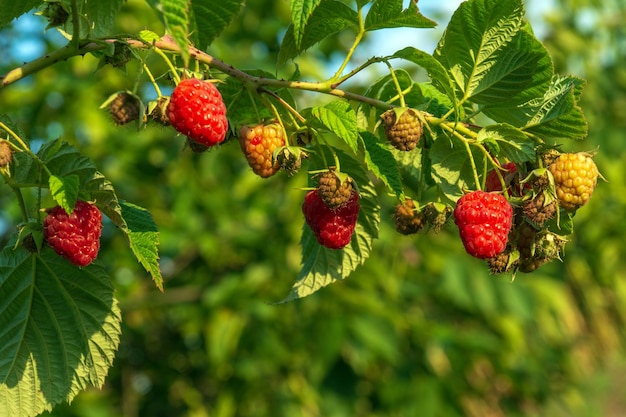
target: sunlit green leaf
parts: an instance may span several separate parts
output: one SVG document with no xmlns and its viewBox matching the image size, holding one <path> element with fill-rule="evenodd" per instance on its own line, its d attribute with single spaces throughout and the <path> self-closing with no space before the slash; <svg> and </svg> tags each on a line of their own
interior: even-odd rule
<svg viewBox="0 0 626 417">
<path fill-rule="evenodd" d="M 534 142 L 527 137 L 522 131 L 508 124 L 499 124 L 495 125 L 490 125 L 485 127 L 478 132 L 477 140 L 489 144 L 493 144 L 497 149 L 497 154 L 507 159 L 517 163 L 529 162 L 535 160 L 535 155 Z"/>
<path fill-rule="evenodd" d="M 78 196 L 79 184 L 79 178 L 75 175 L 69 175 L 65 177 L 59 177 L 52 174 L 49 179 L 49 185 L 51 193 L 55 201 L 64 209 L 66 213 L 71 213 Z"/>
<path fill-rule="evenodd" d="M 133 204 L 126 202 L 121 202 L 122 215 L 127 226 L 125 232 L 129 241 L 131 249 L 137 259 L 151 275 L 158 289 L 163 290 L 163 280 L 158 262 L 159 258 L 158 250 L 159 240 L 159 235 L 156 223 L 154 221 L 151 214 L 145 209 Z"/>
<path fill-rule="evenodd" d="M 322 0 L 309 18 L 303 34 L 300 46 L 296 45 L 293 25 L 289 26 L 281 44 L 277 65 L 280 67 L 288 61 L 327 37 L 335 34 L 349 27 L 356 27 L 358 24 L 358 17 L 355 11 L 341 2 L 336 0 Z"/>
<path fill-rule="evenodd" d="M 196 42 L 196 46 L 203 50 L 213 42 L 228 26 L 232 21 L 240 12 L 244 5 L 245 0 L 192 0 L 190 17 L 192 30 L 191 29 L 190 34 Z"/>
<path fill-rule="evenodd" d="M 432 175 L 435 182 L 445 196 L 454 202 L 462 195 L 464 190 L 474 190 L 479 188 L 474 176 L 475 171 L 470 158 L 470 151 L 476 168 L 481 167 L 483 163 L 484 155 L 475 147 L 470 146 L 469 148 L 459 139 L 453 136 L 439 136 L 430 151 L 430 156 L 432 163 Z"/>
<path fill-rule="evenodd" d="M 188 48 L 189 44 L 188 36 L 190 25 L 190 20 L 189 11 L 191 3 L 191 0 L 162 0 L 161 3 L 167 30 L 181 50 L 184 63 L 187 65 L 190 56 Z"/>
<path fill-rule="evenodd" d="M 294 39 L 296 48 L 300 48 L 306 25 L 313 11 L 319 4 L 321 0 L 291 0 L 292 23 Z"/>
<path fill-rule="evenodd" d="M 365 146 L 365 161 L 367 166 L 379 179 L 383 181 L 390 191 L 394 192 L 398 199 L 403 199 L 404 194 L 398 166 L 392 153 L 387 146 L 383 145 L 372 133 L 362 130 L 359 134 Z M 408 154 L 412 152 L 405 152 Z"/>
<path fill-rule="evenodd" d="M 9 246 L 0 253 L 0 320 L 2 324 L 0 332 L 0 416 L 34 416 L 62 402 L 70 402 L 81 391 L 90 386 L 101 387 L 113 362 L 119 342 L 121 318 L 111 281 L 101 264 L 97 261 L 84 268 L 77 268 L 45 246 L 40 255 L 34 255 L 20 246 L 16 250 Z"/>
<path fill-rule="evenodd" d="M 416 2 L 411 1 L 406 9 L 403 9 L 403 0 L 375 0 L 368 13 L 365 20 L 365 30 L 371 31 L 380 29 L 401 27 L 424 28 L 433 28 L 437 23 L 427 18 L 420 13 Z"/>
<path fill-rule="evenodd" d="M 311 111 L 312 116 L 316 118 L 325 127 L 340 138 L 356 153 L 358 149 L 358 137 L 356 115 L 355 111 L 349 103 L 342 101 L 334 101 L 322 107 L 314 107 Z"/>
</svg>

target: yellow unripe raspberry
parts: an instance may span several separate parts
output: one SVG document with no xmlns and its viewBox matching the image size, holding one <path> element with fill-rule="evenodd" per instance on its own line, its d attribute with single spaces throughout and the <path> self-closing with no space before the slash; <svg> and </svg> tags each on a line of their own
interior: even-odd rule
<svg viewBox="0 0 626 417">
<path fill-rule="evenodd" d="M 241 148 L 245 155 L 249 165 L 256 174 L 263 178 L 269 177 L 275 174 L 280 168 L 278 162 L 274 160 L 273 155 L 274 151 L 284 146 L 285 142 L 283 131 L 280 125 L 276 124 L 270 124 L 266 125 L 260 124 L 255 126 L 244 126 L 240 129 L 239 138 Z"/>
<path fill-rule="evenodd" d="M 548 167 L 554 178 L 556 193 L 561 207 L 569 211 L 573 211 L 581 207 L 587 203 L 591 196 L 597 183 L 598 173 L 598 169 L 592 158 L 586 153 L 581 152 L 579 153 L 568 153 L 562 154 Z"/>
</svg>

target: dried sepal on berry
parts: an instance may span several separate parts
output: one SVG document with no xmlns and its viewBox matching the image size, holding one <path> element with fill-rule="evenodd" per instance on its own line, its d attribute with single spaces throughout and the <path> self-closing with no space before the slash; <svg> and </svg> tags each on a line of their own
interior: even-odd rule
<svg viewBox="0 0 626 417">
<path fill-rule="evenodd" d="M 300 170 L 302 163 L 302 159 L 307 159 L 307 154 L 301 147 L 293 146 L 283 146 L 275 151 L 273 156 L 282 170 L 283 170 L 290 176 L 292 176 Z"/>
<path fill-rule="evenodd" d="M 542 191 L 541 193 L 523 203 L 522 207 L 522 211 L 526 219 L 534 226 L 539 229 L 541 229 L 545 223 L 553 218 L 557 211 L 557 201 L 546 191 Z"/>
<path fill-rule="evenodd" d="M 352 178 L 346 174 L 338 171 L 333 167 L 332 167 L 320 174 L 317 191 L 324 203 L 332 210 L 336 210 L 346 204 L 351 199 L 352 195 L 355 191 L 354 182 Z"/>
<path fill-rule="evenodd" d="M 145 108 L 138 96 L 129 91 L 120 91 L 111 95 L 100 107 L 102 109 L 106 108 L 108 109 L 115 124 L 119 126 L 124 125 L 139 120 L 143 121 Z"/>
<path fill-rule="evenodd" d="M 435 233 L 439 233 L 441 230 L 447 223 L 453 213 L 453 209 L 449 205 L 441 203 L 434 202 L 430 202 L 425 204 L 422 210 L 423 211 L 425 220 L 427 224 Z"/>
<path fill-rule="evenodd" d="M 396 231 L 403 235 L 408 235 L 415 234 L 424 228 L 426 221 L 425 216 L 423 211 L 416 207 L 415 202 L 410 198 L 405 198 L 404 202 L 401 202 L 396 205 L 393 218 Z"/>
<path fill-rule="evenodd" d="M 400 151 L 410 151 L 416 148 L 423 134 L 423 123 L 416 110 L 409 108 L 395 108 L 385 111 L 381 116 L 385 135 L 390 144 Z"/>
<path fill-rule="evenodd" d="M 493 274 L 500 274 L 510 272 L 514 272 L 518 269 L 520 261 L 520 256 L 519 251 L 515 249 L 510 246 L 507 246 L 504 251 L 492 258 L 488 258 L 486 261 L 490 271 Z"/>
<path fill-rule="evenodd" d="M 167 113 L 167 108 L 169 104 L 170 98 L 169 96 L 162 96 L 157 99 L 149 102 L 146 108 L 146 112 L 148 115 L 148 121 L 156 122 L 160 125 L 165 126 L 169 126 L 170 122 Z"/>
</svg>

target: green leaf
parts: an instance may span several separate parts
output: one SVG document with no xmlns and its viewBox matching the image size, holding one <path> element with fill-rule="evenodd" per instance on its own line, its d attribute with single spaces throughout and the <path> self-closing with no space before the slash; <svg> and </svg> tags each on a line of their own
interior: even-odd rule
<svg viewBox="0 0 626 417">
<path fill-rule="evenodd" d="M 551 75 L 551 63 L 547 65 L 549 58 L 545 51 L 528 31 L 522 31 L 524 24 L 524 8 L 521 0 L 502 1 L 498 0 L 471 0 L 461 4 L 453 16 L 434 53 L 434 57 L 449 71 L 458 88 L 459 98 L 464 101 L 471 98 L 478 103 L 493 103 L 494 99 L 501 102 L 509 101 L 526 90 L 538 88 L 546 85 Z"/>
<path fill-rule="evenodd" d="M 368 168 L 394 193 L 399 200 L 404 200 L 404 193 L 399 169 L 393 154 L 388 147 L 381 143 L 375 135 L 367 131 L 361 131 L 359 134 L 365 147 L 365 162 Z M 412 152 L 404 152 L 409 155 Z"/>
<path fill-rule="evenodd" d="M 127 202 L 120 202 L 122 214 L 127 227 L 124 231 L 129 241 L 131 249 L 137 259 L 141 264 L 150 274 L 158 289 L 163 291 L 163 280 L 158 261 L 159 257 L 158 253 L 159 237 L 157 226 L 148 210 Z"/>
<path fill-rule="evenodd" d="M 52 174 L 49 179 L 49 185 L 52 196 L 57 203 L 69 214 L 73 211 L 74 206 L 78 197 L 79 179 L 76 175 L 69 175 L 65 177 L 59 177 Z"/>
<path fill-rule="evenodd" d="M 111 281 L 102 264 L 97 261 L 84 268 L 77 268 L 47 247 L 38 255 L 34 255 L 19 246 L 14 250 L 10 244 L 0 254 L 0 372 L 0 416 L 35 416 L 61 402 L 70 402 L 81 391 L 89 386 L 102 387 L 119 345 L 121 316 Z"/>
<path fill-rule="evenodd" d="M 343 140 L 355 154 L 358 150 L 358 137 L 356 113 L 352 107 L 348 102 L 340 101 L 333 101 L 322 107 L 315 107 L 311 109 L 311 113 L 323 126 Z"/>
<path fill-rule="evenodd" d="M 5 26 L 12 22 L 13 19 L 18 17 L 24 14 L 34 8 L 44 3 L 44 0 L 21 0 L 19 1 L 11 1 L 3 2 L 0 8 L 0 27 Z"/>
<path fill-rule="evenodd" d="M 294 28 L 293 24 L 289 26 L 281 44 L 277 63 L 278 67 L 283 66 L 288 60 L 297 56 L 301 53 L 329 36 L 333 35 L 349 27 L 354 27 L 358 26 L 358 15 L 355 11 L 341 2 L 334 0 L 322 0 L 309 18 L 303 34 L 300 46 L 297 46 L 294 33 Z"/>
<path fill-rule="evenodd" d="M 412 62 L 425 69 L 433 85 L 447 96 L 452 103 L 456 106 L 457 100 L 455 89 L 452 80 L 443 65 L 431 55 L 427 53 L 412 47 L 408 47 L 394 53 L 388 58 L 400 58 Z"/>
<path fill-rule="evenodd" d="M 190 20 L 189 13 L 191 4 L 191 0 L 161 0 L 162 10 L 165 19 L 166 29 L 180 48 L 182 53 L 181 53 L 185 66 L 187 66 L 190 55 L 188 50 L 189 46 L 188 34 L 190 31 Z"/>
<path fill-rule="evenodd" d="M 269 108 L 256 91 L 247 89 L 245 85 L 238 80 L 232 77 L 228 77 L 224 83 L 217 84 L 227 108 L 227 113 L 230 126 L 236 130 L 243 125 L 256 125 L 261 121 L 265 121 L 275 119 L 275 113 Z M 293 96 L 290 90 L 286 89 L 271 90 L 275 94 L 295 108 L 296 106 Z M 250 75 L 274 79 L 275 76 L 265 71 L 259 70 L 249 70 L 245 72 Z M 283 105 L 277 110 L 287 118 L 289 117 Z"/>
<path fill-rule="evenodd" d="M 416 28 L 433 28 L 437 23 L 427 18 L 420 13 L 417 6 L 417 2 L 409 1 L 409 6 L 403 10 L 403 0 L 375 0 L 368 13 L 365 20 L 365 30 L 370 31 L 387 28 L 407 27 Z"/>
<path fill-rule="evenodd" d="M 116 22 L 117 16 L 125 0 L 100 0 L 96 1 L 86 1 L 83 11 L 86 15 L 91 27 L 90 35 L 94 37 L 104 37 L 110 35 L 115 26 Z"/>
<path fill-rule="evenodd" d="M 433 179 L 445 196 L 454 202 L 462 195 L 464 190 L 475 190 L 479 188 L 479 184 L 476 184 L 474 176 L 474 170 L 472 166 L 467 147 L 461 140 L 453 136 L 440 135 L 430 150 L 430 156 L 432 163 L 432 175 Z M 470 147 L 470 151 L 472 155 L 477 168 L 483 166 L 484 154 L 476 147 Z"/>
<path fill-rule="evenodd" d="M 360 210 L 357 225 L 350 244 L 344 248 L 339 250 L 328 249 L 319 244 L 309 227 L 305 223 L 301 240 L 302 250 L 302 267 L 300 275 L 289 294 L 280 304 L 310 295 L 324 287 L 345 278 L 366 261 L 372 249 L 373 240 L 378 237 L 380 216 L 375 187 L 368 178 L 367 173 L 362 167 L 360 163 L 339 150 L 334 149 L 341 162 L 341 170 L 351 176 L 358 184 L 360 195 Z M 310 160 L 311 166 L 325 166 L 320 154 L 311 153 Z M 325 149 L 326 159 L 332 160 L 333 156 L 328 149 Z"/>
<path fill-rule="evenodd" d="M 300 48 L 306 25 L 313 11 L 319 4 L 321 0 L 291 0 L 291 7 L 293 30 L 293 34 L 296 48 Z"/>
<path fill-rule="evenodd" d="M 144 41 L 151 44 L 157 41 L 161 38 L 159 35 L 152 31 L 148 30 L 141 30 L 139 33 L 139 38 Z"/>
<path fill-rule="evenodd" d="M 586 137 L 588 132 L 588 125 L 581 108 L 577 103 L 585 82 L 578 77 L 555 75 L 550 86 L 540 102 L 532 106 L 532 110 L 526 108 L 532 116 L 523 128 L 543 138 L 562 139 L 582 139 Z"/>
<path fill-rule="evenodd" d="M 517 163 L 530 162 L 536 159 L 534 142 L 529 138 L 520 130 L 508 124 L 497 124 L 484 127 L 478 132 L 477 141 L 486 142 L 494 148 L 497 155 Z"/>
<path fill-rule="evenodd" d="M 193 36 L 197 47 L 202 50 L 206 49 L 228 26 L 240 12 L 245 2 L 244 0 L 191 0 L 191 10 L 192 24 L 190 25 L 191 31 L 191 36 Z"/>
</svg>

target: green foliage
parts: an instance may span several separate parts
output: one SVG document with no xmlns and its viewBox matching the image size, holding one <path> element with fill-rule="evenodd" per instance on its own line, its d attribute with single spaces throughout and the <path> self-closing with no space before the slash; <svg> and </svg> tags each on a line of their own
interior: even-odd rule
<svg viewBox="0 0 626 417">
<path fill-rule="evenodd" d="M 289 2 L 197 1 L 178 0 L 139 2 L 61 1 L 72 16 L 59 30 L 80 37 L 67 48 L 57 45 L 31 64 L 9 63 L 1 79 L 8 115 L 0 115 L 0 140 L 8 139 L 15 149 L 9 167 L 0 169 L 10 193 L 0 193 L 3 210 L 0 226 L 17 224 L 17 233 L 5 233 L 0 260 L 0 358 L 0 415 L 34 415 L 58 405 L 59 415 L 85 414 L 88 408 L 112 415 L 364 415 L 521 415 L 519 410 L 537 409 L 571 388 L 595 353 L 615 347 L 618 336 L 611 324 L 622 319 L 619 249 L 623 231 L 619 197 L 607 191 L 590 203 L 597 210 L 606 202 L 612 208 L 604 226 L 596 227 L 597 214 L 563 212 L 545 228 L 568 238 L 573 250 L 533 275 L 514 275 L 516 282 L 488 275 L 485 266 L 466 258 L 450 221 L 440 233 L 401 238 L 393 230 L 393 206 L 410 195 L 420 208 L 432 203 L 440 210 L 451 210 L 460 194 L 482 187 L 486 172 L 499 163 L 516 162 L 522 174 L 543 168 L 542 151 L 568 148 L 588 134 L 585 107 L 582 78 L 558 75 L 565 68 L 531 32 L 522 1 L 470 0 L 459 6 L 432 55 L 409 45 L 388 56 L 354 62 L 373 31 L 392 28 L 432 29 L 436 23 L 420 13 L 416 2 L 384 1 L 293 0 Z M 128 91 L 146 102 L 167 93 L 178 79 L 191 74 L 214 79 L 227 105 L 230 139 L 206 153 L 192 153 L 171 129 L 140 118 L 139 129 L 113 126 L 98 105 L 114 91 Z M 334 165 L 355 180 L 362 206 L 351 244 L 337 251 L 321 246 L 303 220 L 300 208 L 305 191 L 316 186 L 315 174 Z M 70 211 L 77 199 L 93 200 L 106 216 L 99 260 L 84 269 L 75 268 L 48 249 L 40 226 L 44 208 L 57 203 Z M 281 173 L 263 182 L 252 175 L 233 138 L 241 126 L 274 120 L 286 131 L 287 145 L 302 152 L 300 172 L 289 178 Z M 401 153 L 385 143 L 380 115 L 394 106 L 416 109 L 425 130 L 417 149 Z M 121 44 L 132 50 L 125 74 L 93 58 L 111 57 Z M 0 10 L 0 26 L 4 25 L 41 2 L 21 3 Z M 328 79 L 317 79 L 330 56 L 345 58 Z M 121 314 L 113 294 L 114 286 L 128 320 L 119 351 Z M 380 63 L 386 72 L 367 82 L 356 79 Z M 90 386 L 101 387 L 108 372 L 110 385 L 106 392 L 76 395 Z M 235 68 L 229 60 L 242 50 L 246 68 Z M 275 43 L 265 43 L 261 32 L 269 26 Z M 530 194 L 510 199 L 516 205 L 530 198 Z M 165 27 L 151 20 L 155 12 Z M 28 76 L 33 83 L 15 83 Z"/>
<path fill-rule="evenodd" d="M 2 359 L 0 363 L 0 413 L 7 416 L 34 416 L 64 401 L 70 401 L 81 391 L 90 385 L 101 388 L 113 362 L 120 341 L 121 317 L 110 278 L 100 263 L 92 264 L 83 269 L 77 269 L 46 247 L 39 255 L 34 255 L 22 247 L 15 248 L 9 244 L 0 254 L 0 294 L 2 301 L 0 312 L 0 322 L 12 325 L 4 326 L 0 336 Z"/>
</svg>

